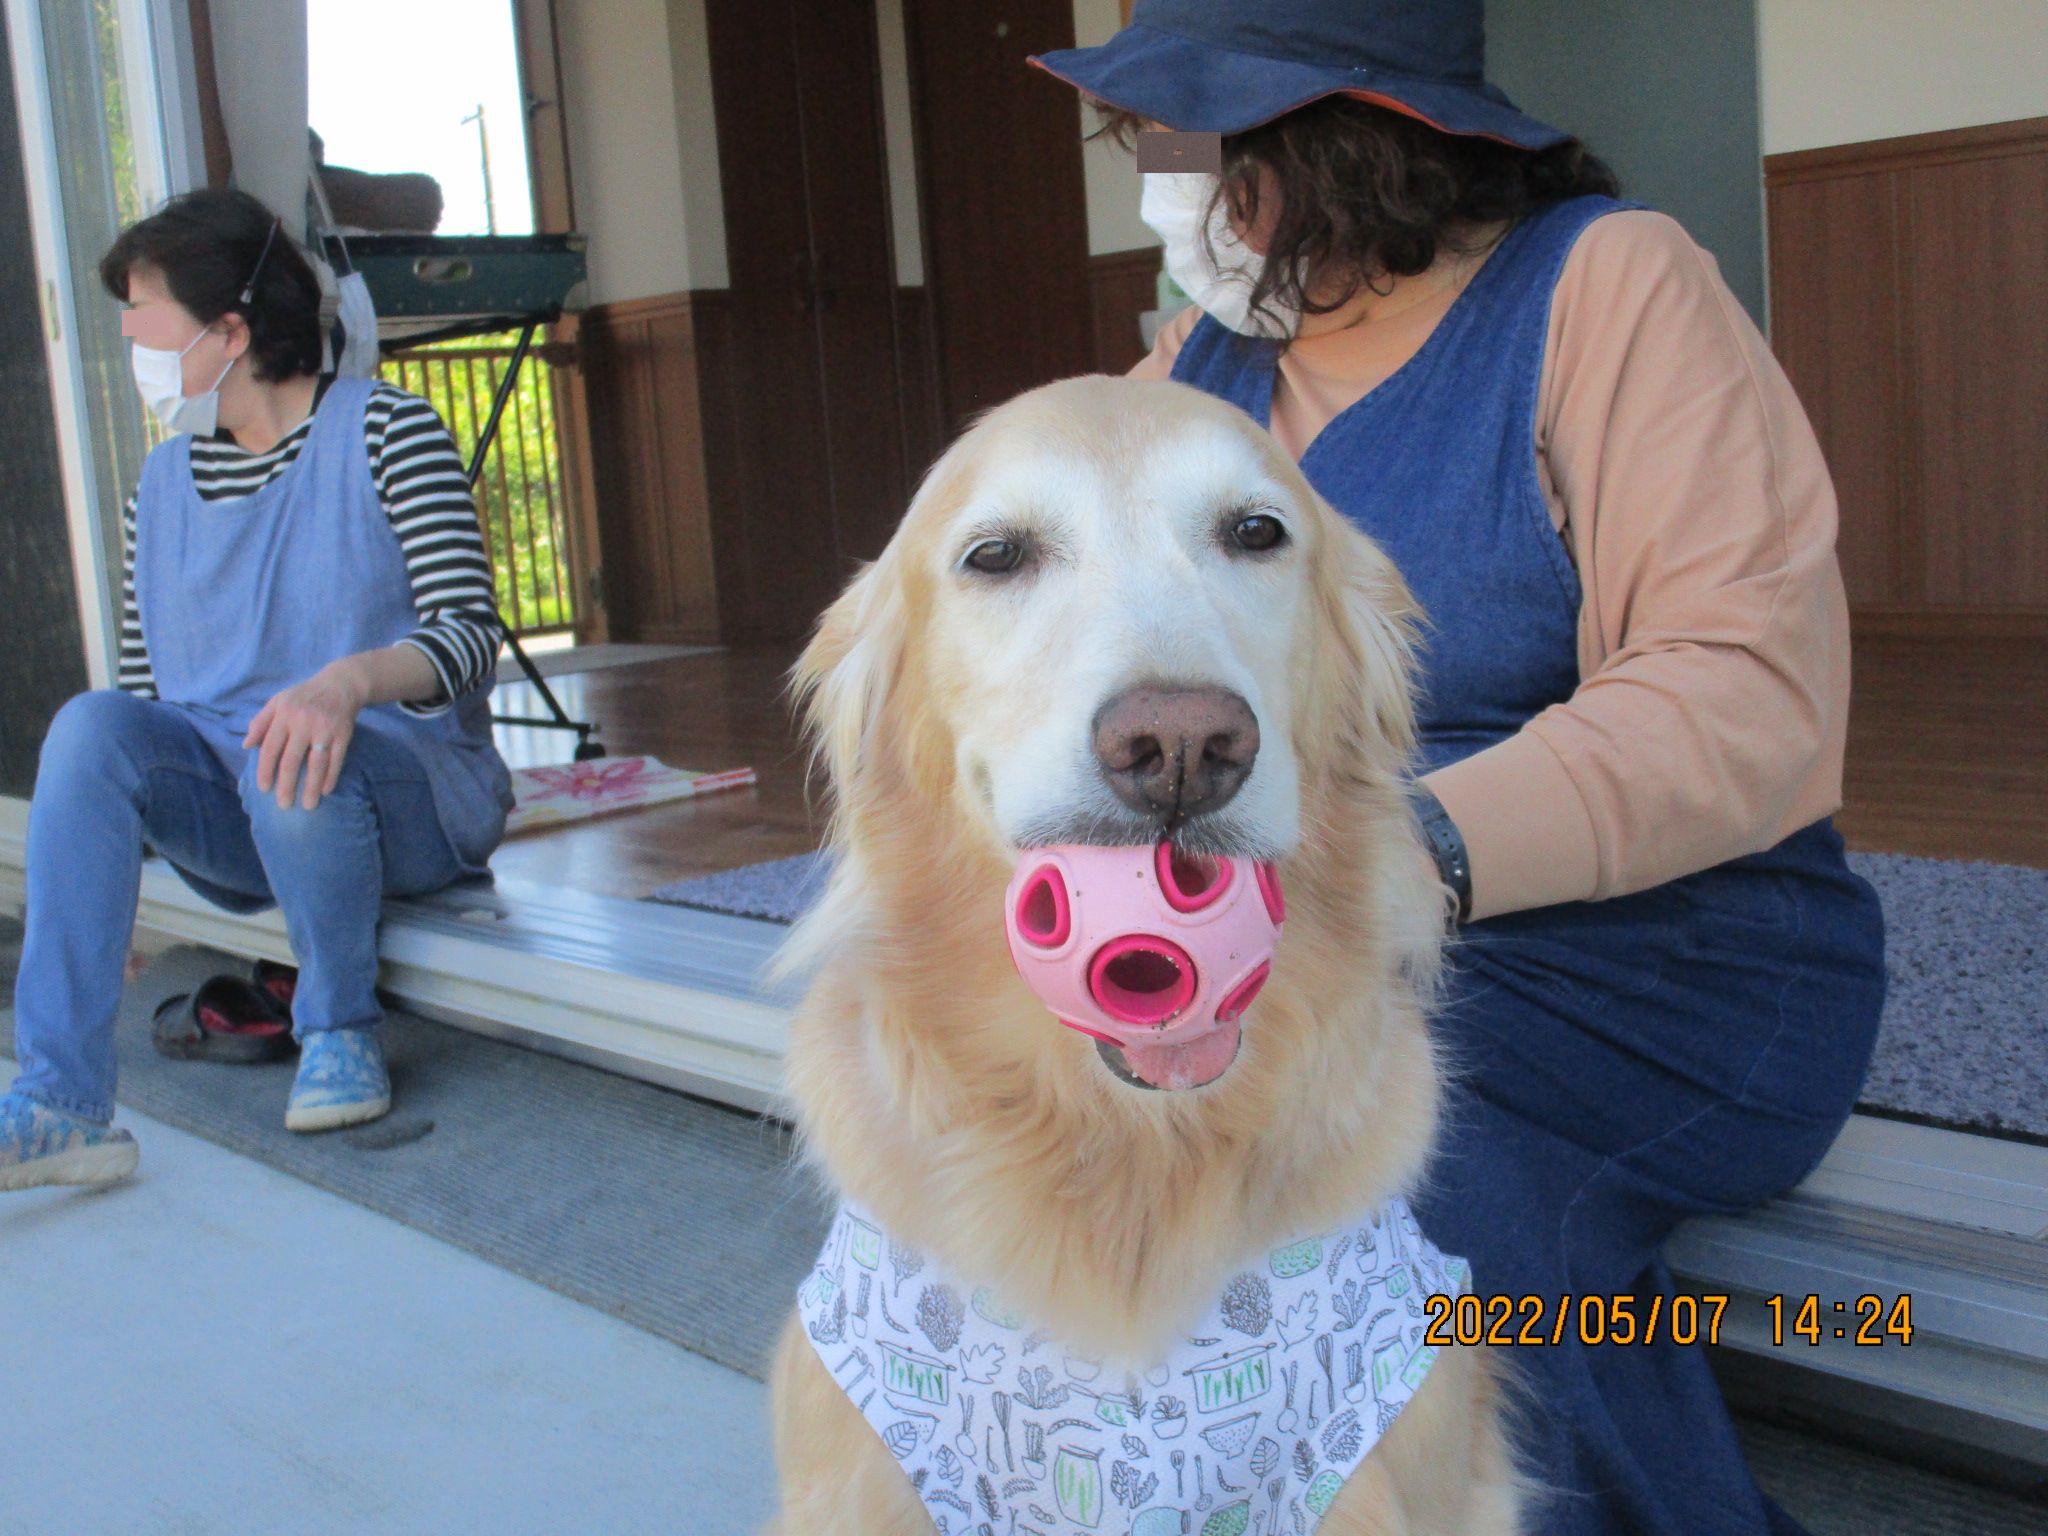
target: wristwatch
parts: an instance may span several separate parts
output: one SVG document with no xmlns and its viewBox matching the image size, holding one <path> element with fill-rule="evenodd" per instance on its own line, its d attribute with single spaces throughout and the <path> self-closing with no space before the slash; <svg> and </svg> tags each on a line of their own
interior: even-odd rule
<svg viewBox="0 0 2048 1536">
<path fill-rule="evenodd" d="M 1437 797 L 1418 783 L 1414 788 L 1416 810 L 1419 824 L 1442 881 L 1455 896 L 1457 922 L 1469 921 L 1472 902 L 1472 890 L 1469 860 L 1462 835 Z"/>
</svg>

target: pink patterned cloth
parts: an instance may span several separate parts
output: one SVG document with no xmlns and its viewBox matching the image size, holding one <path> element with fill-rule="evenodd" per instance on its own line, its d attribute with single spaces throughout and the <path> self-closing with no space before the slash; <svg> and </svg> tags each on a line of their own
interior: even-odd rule
<svg viewBox="0 0 2048 1536">
<path fill-rule="evenodd" d="M 602 814 L 753 784 L 757 776 L 750 767 L 710 773 L 674 768 L 651 756 L 634 756 L 516 770 L 512 775 L 517 803 L 506 827 L 508 836 L 539 826 L 575 821 Z"/>
</svg>

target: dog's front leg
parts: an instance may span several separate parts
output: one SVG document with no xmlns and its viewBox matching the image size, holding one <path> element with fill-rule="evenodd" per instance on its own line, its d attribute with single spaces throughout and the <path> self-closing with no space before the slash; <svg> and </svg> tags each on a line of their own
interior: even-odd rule
<svg viewBox="0 0 2048 1536">
<path fill-rule="evenodd" d="M 936 1529 L 911 1484 L 878 1435 L 817 1356 L 794 1315 L 782 1334 L 770 1379 L 774 1439 L 782 1503 L 777 1520 L 763 1536 L 787 1533 L 805 1536 L 932 1536 Z"/>
<path fill-rule="evenodd" d="M 1318 1528 L 1319 1536 L 1515 1536 L 1522 1531 L 1525 1487 L 1514 1466 L 1502 1418 L 1500 1372 L 1505 1367 L 1482 1348 L 1446 1348 L 1410 1402 L 1343 1487 Z"/>
</svg>

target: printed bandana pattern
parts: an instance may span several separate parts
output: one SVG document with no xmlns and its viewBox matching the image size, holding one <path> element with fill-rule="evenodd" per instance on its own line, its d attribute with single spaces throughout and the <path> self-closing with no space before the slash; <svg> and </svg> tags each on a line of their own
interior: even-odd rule
<svg viewBox="0 0 2048 1536">
<path fill-rule="evenodd" d="M 1230 1279 L 1218 1300 L 1167 1359 L 1135 1372 L 1067 1352 L 985 1289 L 960 1286 L 849 1203 L 842 1205 L 812 1274 L 799 1289 L 799 1316 L 821 1360 L 902 1464 L 943 1536 L 1247 1536 L 1306 1536 L 1427 1375 L 1439 1351 L 1424 1342 L 1426 1297 L 1465 1294 L 1470 1266 L 1436 1251 L 1398 1198 L 1342 1230 L 1280 1247 Z"/>
</svg>

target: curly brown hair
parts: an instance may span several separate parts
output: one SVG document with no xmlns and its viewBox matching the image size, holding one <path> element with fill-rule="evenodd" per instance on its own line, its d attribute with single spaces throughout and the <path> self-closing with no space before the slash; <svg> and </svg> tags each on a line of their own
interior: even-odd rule
<svg viewBox="0 0 2048 1536">
<path fill-rule="evenodd" d="M 1261 168 L 1271 173 L 1278 209 L 1250 306 L 1274 319 L 1276 307 L 1314 316 L 1340 309 L 1363 287 L 1428 271 L 1443 250 L 1474 255 L 1487 245 L 1470 230 L 1517 222 L 1555 202 L 1586 194 L 1619 195 L 1619 182 L 1612 170 L 1577 140 L 1532 152 L 1490 138 L 1446 133 L 1406 115 L 1357 98 L 1329 95 L 1247 131 L 1222 137 L 1223 171 L 1217 195 L 1243 227 L 1259 220 Z M 1106 137 L 1133 153 L 1148 119 L 1088 96 L 1098 125 L 1089 140 Z M 1341 292 L 1332 302 L 1314 303 L 1304 284 Z"/>
</svg>

